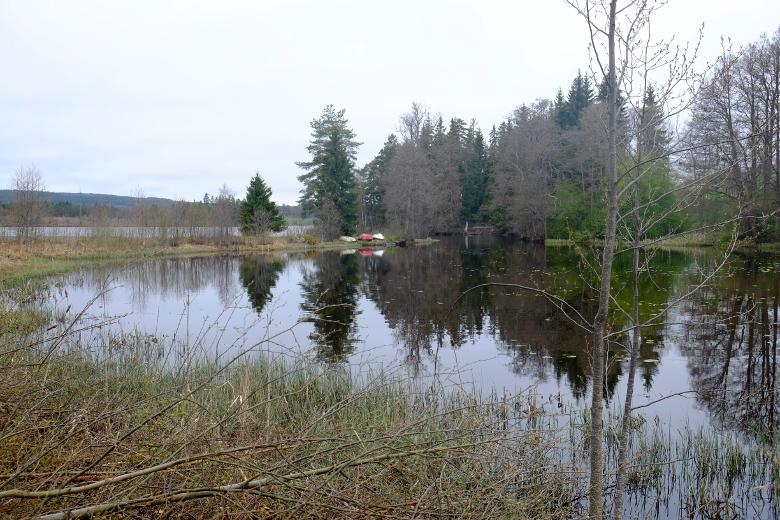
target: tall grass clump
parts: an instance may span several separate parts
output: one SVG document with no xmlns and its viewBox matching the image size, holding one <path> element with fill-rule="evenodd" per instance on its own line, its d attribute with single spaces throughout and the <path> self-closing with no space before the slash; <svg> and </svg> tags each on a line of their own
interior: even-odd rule
<svg viewBox="0 0 780 520">
<path fill-rule="evenodd" d="M 776 498 L 780 487 L 780 461 L 777 441 L 758 443 L 746 438 L 742 434 L 719 430 L 711 426 L 684 426 L 673 428 L 657 416 L 648 421 L 640 414 L 632 418 L 627 481 L 628 485 L 624 516 L 642 518 L 650 514 L 658 518 L 777 518 L 779 511 Z M 610 436 L 608 427 L 606 440 L 607 454 L 606 468 L 616 468 L 618 441 L 615 435 Z"/>
</svg>

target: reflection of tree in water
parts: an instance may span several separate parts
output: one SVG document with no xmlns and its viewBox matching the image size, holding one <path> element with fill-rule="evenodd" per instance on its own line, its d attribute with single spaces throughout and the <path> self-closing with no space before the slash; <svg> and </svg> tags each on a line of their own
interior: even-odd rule
<svg viewBox="0 0 780 520">
<path fill-rule="evenodd" d="M 336 252 L 326 252 L 315 255 L 314 268 L 305 270 L 301 284 L 305 301 L 301 308 L 310 315 L 307 321 L 312 323 L 314 329 L 309 338 L 319 350 L 319 356 L 329 360 L 343 360 L 352 352 L 356 339 L 357 295 L 360 278 L 357 255 L 341 255 Z"/>
<path fill-rule="evenodd" d="M 450 312 L 452 305 L 460 293 L 460 275 L 462 271 L 460 253 L 458 247 L 450 247 L 447 241 L 432 247 L 414 247 L 403 250 L 388 250 L 381 259 L 373 257 L 363 259 L 366 275 L 366 281 L 363 291 L 366 296 L 373 301 L 385 318 L 388 325 L 393 331 L 395 343 L 405 349 L 406 362 L 417 369 L 423 356 L 432 353 L 436 346 L 443 346 L 446 337 L 458 338 L 463 324 L 457 312 Z"/>
<path fill-rule="evenodd" d="M 277 258 L 271 258 L 260 256 L 246 257 L 241 263 L 239 270 L 239 276 L 242 284 L 247 292 L 250 303 L 259 315 L 271 298 L 271 292 L 277 281 L 281 272 L 285 266 L 284 260 Z"/>
<path fill-rule="evenodd" d="M 505 281 L 535 285 L 544 284 L 545 250 L 541 247 L 495 241 L 472 240 L 467 248 L 460 240 L 445 240 L 435 246 L 398 251 L 389 251 L 379 260 L 367 259 L 367 283 L 364 292 L 377 306 L 395 332 L 396 342 L 405 348 L 408 363 L 417 364 L 424 354 L 432 354 L 435 347 L 459 347 L 486 333 L 499 338 L 513 356 L 512 368 L 523 372 L 531 370 L 535 377 L 545 378 L 549 363 L 543 355 L 561 353 L 556 359 L 555 368 L 559 376 L 565 372 L 575 388 L 584 388 L 585 377 L 578 364 L 580 360 L 562 354 L 582 352 L 585 342 L 581 334 L 571 334 L 571 324 L 559 315 L 558 311 L 543 298 L 509 289 L 493 288 L 469 293 L 454 304 L 464 290 L 490 281 Z M 532 345 L 531 349 L 520 349 L 519 345 Z"/>
<path fill-rule="evenodd" d="M 547 379 L 550 368 L 555 379 L 565 378 L 574 396 L 585 395 L 589 371 L 588 357 L 589 334 L 575 325 L 554 305 L 544 296 L 517 288 L 493 287 L 485 291 L 484 300 L 490 304 L 491 331 L 505 347 L 512 357 L 511 368 L 517 373 L 531 376 L 539 380 Z M 501 263 L 493 262 L 484 267 L 488 274 L 488 281 L 497 281 L 541 288 L 561 297 L 585 316 L 593 316 L 595 301 L 589 288 L 583 281 L 577 265 L 578 258 L 571 249 L 547 248 L 523 244 L 514 244 L 503 251 L 505 257 Z M 609 371 L 607 381 L 609 391 L 613 389 L 617 378 L 615 371 Z"/>
<path fill-rule="evenodd" d="M 699 277 L 705 272 L 709 272 L 714 266 L 699 264 L 689 256 L 678 251 L 647 249 L 640 252 L 640 265 L 646 265 L 639 279 L 639 315 L 640 323 L 650 323 L 641 328 L 641 341 L 637 356 L 638 362 L 635 373 L 643 380 L 645 391 L 651 391 L 653 380 L 659 369 L 657 362 L 661 357 L 657 349 L 662 349 L 668 333 L 668 314 L 665 310 L 674 296 L 686 293 L 690 288 L 688 284 L 680 284 L 681 274 L 692 265 L 698 265 L 703 271 L 697 271 Z M 632 253 L 628 251 L 616 256 L 614 264 L 613 283 L 614 308 L 618 306 L 627 312 L 631 310 L 633 296 L 632 279 Z M 627 349 L 631 337 L 627 334 L 617 338 L 609 349 L 618 375 L 622 374 L 622 362 L 627 363 Z M 613 309 L 611 320 L 612 330 L 624 330 L 632 325 L 627 316 L 617 309 Z"/>
<path fill-rule="evenodd" d="M 778 310 L 780 306 L 780 275 L 770 259 L 756 256 L 746 259 L 735 266 L 734 275 L 720 278 L 714 287 L 689 303 L 685 311 L 690 314 L 691 324 L 686 328 L 682 351 L 688 357 L 693 389 L 699 392 L 698 399 L 725 424 L 769 441 L 774 437 L 778 411 L 778 388 L 776 384 L 778 343 Z"/>
<path fill-rule="evenodd" d="M 230 258 L 215 256 L 211 257 L 164 259 L 158 259 L 124 265 L 120 270 L 113 266 L 98 267 L 84 271 L 79 277 L 71 277 L 69 284 L 91 288 L 98 292 L 108 278 L 110 286 L 123 285 L 131 296 L 134 309 L 142 309 L 147 306 L 149 297 L 153 295 L 185 300 L 188 294 L 197 293 L 210 286 L 216 287 L 222 304 L 227 305 L 234 303 L 236 295 L 235 273 L 238 261 Z M 110 291 L 106 297 L 111 298 Z"/>
<path fill-rule="evenodd" d="M 545 381 L 551 375 L 558 379 L 565 378 L 575 395 L 585 395 L 590 372 L 588 347 L 591 334 L 577 327 L 543 296 L 513 288 L 493 287 L 472 292 L 455 302 L 465 289 L 489 282 L 504 282 L 542 288 L 560 296 L 588 318 L 595 313 L 596 293 L 583 278 L 584 267 L 579 264 L 579 256 L 570 248 L 548 248 L 516 242 L 494 241 L 481 239 L 465 246 L 461 240 L 444 240 L 432 247 L 387 252 L 381 259 L 364 259 L 367 279 L 363 293 L 377 305 L 395 334 L 397 343 L 405 348 L 408 363 L 415 364 L 427 353 L 432 355 L 435 347 L 450 346 L 457 348 L 485 334 L 492 335 L 511 357 L 510 367 L 517 373 Z M 642 283 L 644 315 L 654 310 L 668 299 L 673 278 L 669 273 L 682 269 L 682 255 L 672 258 L 660 257 L 654 260 L 657 268 Z M 612 362 L 607 373 L 607 390 L 612 393 L 622 373 L 623 363 Z M 663 329 L 657 326 L 643 331 L 661 345 Z M 612 323 L 615 330 L 626 327 L 625 317 L 615 312 Z M 644 343 L 640 355 L 644 359 L 655 357 L 652 345 Z M 643 367 L 648 385 L 657 368 L 650 363 Z M 617 342 L 613 347 L 614 358 L 620 359 L 621 347 Z"/>
</svg>

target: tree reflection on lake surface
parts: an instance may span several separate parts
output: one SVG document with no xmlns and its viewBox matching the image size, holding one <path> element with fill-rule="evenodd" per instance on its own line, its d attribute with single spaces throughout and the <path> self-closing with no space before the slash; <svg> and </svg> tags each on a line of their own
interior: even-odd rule
<svg viewBox="0 0 780 520">
<path fill-rule="evenodd" d="M 346 360 L 358 338 L 355 320 L 359 313 L 357 306 L 358 287 L 360 279 L 360 273 L 357 255 L 351 254 L 345 255 L 337 254 L 322 254 L 314 256 L 313 261 L 302 268 L 302 278 L 300 285 L 304 299 L 301 309 L 308 313 L 307 321 L 313 324 L 313 330 L 308 336 L 322 358 L 330 360 Z"/>
<path fill-rule="evenodd" d="M 590 380 L 589 335 L 544 296 L 512 287 L 485 287 L 461 296 L 467 289 L 490 282 L 506 282 L 541 288 L 557 295 L 584 317 L 592 317 L 597 306 L 589 253 L 565 247 L 546 247 L 489 239 L 465 242 L 461 238 L 444 240 L 431 246 L 368 251 L 335 251 L 277 256 L 219 257 L 156 260 L 119 267 L 100 267 L 65 276 L 55 298 L 59 306 L 84 304 L 107 279 L 114 288 L 100 299 L 96 315 L 121 317 L 112 327 L 182 337 L 182 328 L 216 351 L 260 341 L 269 330 L 278 333 L 273 345 L 310 352 L 322 361 L 351 364 L 356 371 L 370 366 L 399 367 L 414 376 L 428 377 L 435 371 L 447 371 L 455 383 L 471 382 L 482 388 L 513 391 L 533 387 L 537 393 L 582 406 Z M 636 391 L 640 405 L 670 394 L 688 392 L 643 410 L 666 417 L 672 424 L 713 424 L 766 440 L 773 437 L 777 418 L 777 386 L 778 308 L 780 304 L 780 265 L 776 256 L 733 256 L 725 268 L 697 292 L 676 302 L 716 267 L 720 258 L 715 250 L 657 251 L 646 258 L 651 269 L 641 281 L 641 318 L 660 317 L 643 329 Z M 624 395 L 626 363 L 622 347 L 628 338 L 616 333 L 611 344 L 606 384 L 609 396 Z M 629 258 L 616 258 L 616 306 L 630 303 Z M 611 330 L 621 331 L 630 325 L 625 314 L 616 309 L 610 317 Z"/>
</svg>

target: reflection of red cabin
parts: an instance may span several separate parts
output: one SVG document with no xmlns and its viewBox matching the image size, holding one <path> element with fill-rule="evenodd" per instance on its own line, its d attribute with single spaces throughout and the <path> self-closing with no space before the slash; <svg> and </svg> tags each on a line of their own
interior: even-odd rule
<svg viewBox="0 0 780 520">
<path fill-rule="evenodd" d="M 359 255 L 365 257 L 373 256 L 373 251 L 370 249 L 362 249 L 358 251 L 358 253 Z"/>
<path fill-rule="evenodd" d="M 368 233 L 363 233 L 358 236 L 358 240 L 363 241 L 372 241 L 374 236 Z"/>
</svg>

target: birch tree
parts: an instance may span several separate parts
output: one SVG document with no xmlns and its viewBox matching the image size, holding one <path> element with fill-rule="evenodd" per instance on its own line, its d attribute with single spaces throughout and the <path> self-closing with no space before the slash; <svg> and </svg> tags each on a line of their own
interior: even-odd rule
<svg viewBox="0 0 780 520">
<path fill-rule="evenodd" d="M 593 266 L 599 277 L 598 307 L 592 323 L 591 353 L 592 377 L 589 450 L 590 458 L 589 518 L 600 519 L 604 517 L 604 381 L 608 342 L 615 338 L 615 332 L 609 330 L 609 314 L 614 300 L 612 284 L 613 267 L 620 227 L 631 240 L 633 283 L 630 315 L 633 323 L 629 352 L 629 384 L 633 383 L 631 376 L 640 335 L 638 283 L 641 247 L 648 229 L 667 213 L 648 215 L 665 193 L 652 190 L 643 197 L 642 186 L 659 161 L 664 161 L 667 152 L 654 145 L 660 142 L 661 118 L 651 79 L 655 75 L 660 75 L 664 81 L 661 106 L 667 106 L 666 117 L 674 116 L 684 109 L 689 98 L 694 77 L 693 62 L 697 47 L 677 46 L 672 42 L 653 39 L 651 25 L 653 15 L 665 3 L 652 1 L 584 0 L 565 0 L 585 20 L 590 40 L 589 48 L 595 80 L 606 90 L 607 119 L 605 126 L 607 139 L 606 198 L 606 213 L 600 266 Z M 621 431 L 621 460 L 618 466 L 625 466 L 625 450 L 631 407 L 632 394 L 630 388 L 624 403 L 624 418 Z M 618 131 L 618 119 L 624 103 L 634 117 L 635 129 L 633 135 L 621 136 Z M 622 517 L 622 492 L 625 480 L 625 467 L 619 468 L 615 504 L 612 511 L 616 519 Z M 627 160 L 619 162 L 619 153 L 627 155 Z M 643 156 L 646 147 L 650 148 L 647 157 Z M 626 205 L 630 209 L 621 212 Z"/>
</svg>

